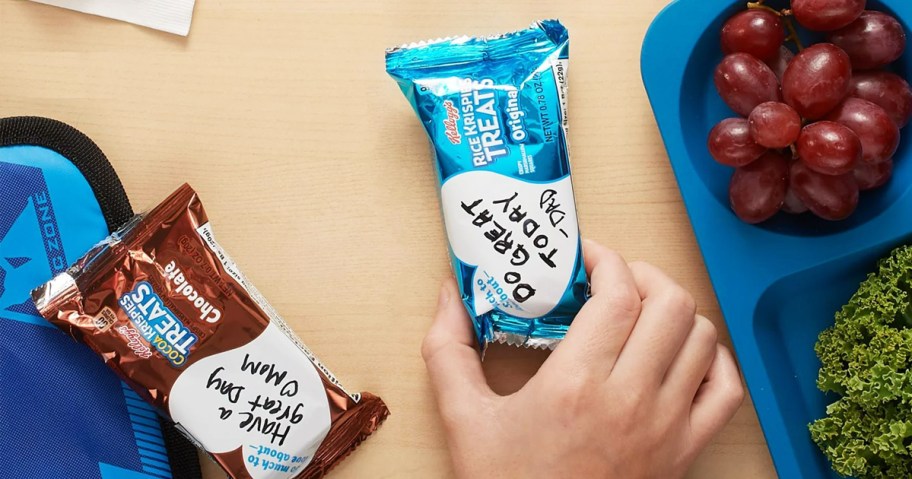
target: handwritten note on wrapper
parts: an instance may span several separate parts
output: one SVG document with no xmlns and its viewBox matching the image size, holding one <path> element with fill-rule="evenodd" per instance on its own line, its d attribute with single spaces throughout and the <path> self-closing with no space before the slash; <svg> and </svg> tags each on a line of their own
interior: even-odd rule
<svg viewBox="0 0 912 479">
<path fill-rule="evenodd" d="M 569 37 L 566 28 L 556 20 L 542 20 L 523 30 L 484 37 L 458 37 L 413 43 L 386 50 L 387 69 L 413 107 L 431 140 L 453 269 L 482 351 L 490 341 L 537 348 L 553 348 L 564 337 L 574 317 L 588 298 L 588 282 L 583 264 L 575 201 L 570 176 L 567 105 L 567 74 L 569 63 Z"/>
<path fill-rule="evenodd" d="M 254 479 L 271 478 L 270 470 L 287 464 L 291 473 L 307 466 L 330 429 L 331 413 L 323 385 L 315 368 L 300 366 L 300 352 L 295 345 L 285 339 L 279 328 L 269 325 L 259 337 L 239 348 L 213 355 L 196 362 L 178 377 L 171 391 L 171 417 L 186 429 L 195 432 L 194 436 L 212 453 L 226 453 L 241 448 L 243 456 L 253 468 L 249 471 Z M 219 421 L 211 421 L 213 409 L 218 412 Z M 288 448 L 293 444 L 304 444 L 304 448 Z M 276 422 L 271 416 L 288 418 Z M 279 407 L 279 415 L 268 414 Z"/>
<path fill-rule="evenodd" d="M 293 333 L 218 244 L 198 196 L 185 184 L 151 212 L 135 217 L 125 227 L 94 248 L 69 269 L 32 293 L 41 316 L 93 349 L 139 394 L 170 417 L 184 432 L 219 463 L 232 478 L 281 479 L 321 477 L 379 427 L 389 412 L 381 399 L 369 393 L 348 394 L 332 374 Z"/>
<path fill-rule="evenodd" d="M 474 315 L 480 316 L 499 309 L 517 317 L 531 319 L 544 317 L 560 303 L 568 285 L 572 283 L 580 240 L 570 177 L 566 176 L 552 183 L 529 183 L 487 171 L 470 171 L 454 176 L 441 186 L 441 201 L 447 235 L 454 255 L 466 264 L 477 265 L 471 280 L 474 290 Z M 509 243 L 514 243 L 508 254 L 500 253 Z M 527 232 L 534 230 L 527 242 L 521 242 Z M 534 295 L 535 301 L 524 300 Z M 500 236 L 491 242 L 492 235 Z"/>
</svg>

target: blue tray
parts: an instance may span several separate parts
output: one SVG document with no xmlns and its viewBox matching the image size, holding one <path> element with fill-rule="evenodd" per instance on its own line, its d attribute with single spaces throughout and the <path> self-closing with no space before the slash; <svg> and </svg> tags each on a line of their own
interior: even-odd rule
<svg viewBox="0 0 912 479">
<path fill-rule="evenodd" d="M 793 216 L 782 214 L 758 227 L 741 223 L 729 209 L 727 187 L 732 170 L 713 162 L 705 145 L 710 128 L 723 118 L 737 116 L 720 100 L 713 83 L 713 71 L 722 58 L 719 35 L 723 22 L 747 3 L 728 0 L 675 0 L 658 15 L 646 35 L 641 56 L 642 76 L 674 171 L 778 473 L 783 478 L 838 478 L 810 437 L 806 424 L 824 415 L 826 405 L 836 399 L 819 392 L 815 385 L 819 364 L 813 349 L 818 333 L 832 324 L 835 312 L 844 304 L 867 274 L 875 269 L 876 260 L 897 246 L 912 239 L 912 146 L 904 140 L 895 156 L 895 175 L 886 188 L 862 194 L 859 209 L 848 221 L 831 223 L 807 215 Z M 908 32 L 912 14 L 912 3 L 908 0 L 868 0 L 868 8 L 890 12 L 898 17 Z M 912 53 L 907 53 L 896 65 L 897 73 L 912 79 Z M 771 1 L 773 7 L 783 7 L 785 2 Z"/>
</svg>

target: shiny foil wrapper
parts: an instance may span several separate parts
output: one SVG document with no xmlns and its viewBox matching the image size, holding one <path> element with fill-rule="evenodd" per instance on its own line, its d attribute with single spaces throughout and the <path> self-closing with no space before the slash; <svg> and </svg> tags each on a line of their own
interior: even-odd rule
<svg viewBox="0 0 912 479">
<path fill-rule="evenodd" d="M 70 268 L 33 292 L 33 299 L 43 317 L 96 352 L 133 389 L 170 419 L 234 478 L 281 479 L 321 477 L 377 429 L 389 412 L 380 398 L 368 393 L 350 394 L 296 336 L 216 242 L 201 202 L 192 188 L 185 184 L 152 211 L 137 217 L 92 250 Z"/>
<path fill-rule="evenodd" d="M 520 31 L 482 37 L 456 37 L 412 43 L 386 50 L 386 67 L 413 108 L 430 141 L 439 187 L 441 209 L 453 268 L 464 304 L 472 320 L 480 350 L 493 342 L 536 348 L 553 348 L 559 343 L 588 297 L 588 282 L 584 265 L 570 167 L 567 106 L 569 36 L 566 28 L 557 20 L 541 20 Z"/>
</svg>

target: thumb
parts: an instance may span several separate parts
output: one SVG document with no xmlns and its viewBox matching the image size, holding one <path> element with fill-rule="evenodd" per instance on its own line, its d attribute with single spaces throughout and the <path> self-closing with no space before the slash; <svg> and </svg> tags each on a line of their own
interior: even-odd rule
<svg viewBox="0 0 912 479">
<path fill-rule="evenodd" d="M 463 305 L 454 278 L 449 278 L 442 286 L 438 302 L 438 310 L 432 325 L 423 341 L 422 353 L 441 412 L 446 419 L 459 416 L 476 408 L 479 400 L 494 394 L 487 384 L 479 355 L 474 346 L 474 335 L 470 319 Z"/>
</svg>

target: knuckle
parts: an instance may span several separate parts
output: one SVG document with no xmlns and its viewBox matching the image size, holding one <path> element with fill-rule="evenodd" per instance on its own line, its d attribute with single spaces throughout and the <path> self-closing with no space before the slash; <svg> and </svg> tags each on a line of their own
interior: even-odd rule
<svg viewBox="0 0 912 479">
<path fill-rule="evenodd" d="M 608 258 L 619 261 L 624 261 L 622 256 L 619 252 L 615 250 L 602 245 L 598 245 L 599 252 L 604 258 Z"/>
<path fill-rule="evenodd" d="M 643 271 L 655 267 L 646 262 L 640 260 L 630 261 L 629 266 L 632 271 Z"/>
<path fill-rule="evenodd" d="M 603 299 L 605 307 L 608 312 L 617 312 L 629 316 L 638 317 L 641 311 L 642 304 L 639 295 L 633 288 L 628 285 L 618 285 L 615 287 L 603 292 Z"/>
<path fill-rule="evenodd" d="M 746 392 L 741 375 L 737 370 L 736 362 L 733 356 L 728 349 L 718 345 L 717 360 L 724 360 L 730 362 L 732 367 L 735 371 L 722 387 L 722 393 L 730 400 L 732 405 L 736 406 L 742 404 L 745 398 Z"/>
<path fill-rule="evenodd" d="M 652 443 L 646 430 L 640 422 L 636 419 L 634 415 L 628 414 L 617 416 L 612 426 L 612 434 L 617 437 L 628 438 L 638 443 L 635 449 L 646 450 L 651 449 Z"/>
<path fill-rule="evenodd" d="M 692 295 L 682 287 L 676 285 L 669 288 L 664 292 L 663 302 L 666 307 L 673 310 L 686 312 L 690 316 L 694 315 L 696 311 L 696 303 Z"/>
<path fill-rule="evenodd" d="M 733 381 L 724 391 L 729 401 L 732 406 L 739 406 L 743 403 L 745 396 L 745 391 L 743 386 L 740 381 Z"/>
<path fill-rule="evenodd" d="M 439 351 L 442 346 L 440 339 L 433 333 L 429 333 L 423 338 L 421 346 L 421 355 L 424 361 L 427 362 Z"/>
<path fill-rule="evenodd" d="M 714 346 L 718 341 L 718 331 L 714 324 L 707 318 L 703 316 L 697 315 L 695 321 L 696 334 L 697 334 L 702 343 L 708 346 Z"/>
<path fill-rule="evenodd" d="M 647 396 L 644 390 L 640 388 L 630 387 L 622 390 L 618 401 L 621 407 L 619 410 L 631 412 L 626 416 L 636 422 L 639 413 L 646 403 Z"/>
<path fill-rule="evenodd" d="M 611 269 L 624 261 L 620 254 L 613 250 L 601 245 L 593 244 L 595 245 L 590 245 L 590 251 L 595 264 L 592 272 L 592 276 L 596 276 L 604 274 L 610 274 Z"/>
</svg>

